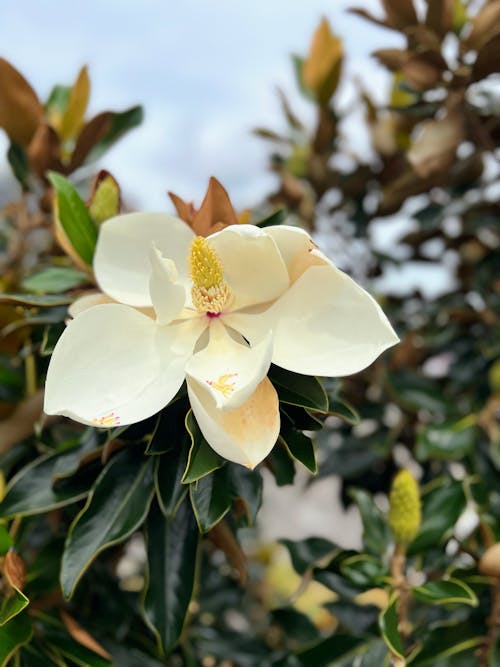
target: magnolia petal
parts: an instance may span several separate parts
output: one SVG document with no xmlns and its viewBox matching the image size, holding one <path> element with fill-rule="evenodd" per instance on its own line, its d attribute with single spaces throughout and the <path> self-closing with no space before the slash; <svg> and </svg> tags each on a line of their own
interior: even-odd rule
<svg viewBox="0 0 500 667">
<path fill-rule="evenodd" d="M 280 428 L 279 403 L 276 391 L 267 376 L 257 387 L 251 396 L 239 407 L 229 411 L 219 410 L 209 391 L 204 387 L 188 378 L 187 385 L 191 405 L 198 424 L 206 440 L 215 451 L 224 458 L 252 469 L 266 457 L 272 449 L 278 437 Z"/>
<path fill-rule="evenodd" d="M 76 299 L 68 308 L 68 314 L 73 318 L 88 309 L 94 306 L 107 303 L 113 303 L 114 301 L 112 298 L 101 292 L 96 291 L 89 294 L 86 294 Z"/>
<path fill-rule="evenodd" d="M 215 403 L 217 408 L 225 410 L 231 410 L 243 404 L 255 390 L 257 386 L 267 374 L 271 362 L 272 352 L 272 333 L 270 332 L 263 340 L 251 347 L 240 337 L 239 343 L 230 336 L 221 320 L 212 320 L 210 327 L 210 337 L 208 345 L 202 350 L 190 358 L 186 366 L 186 373 L 191 379 L 207 389 Z"/>
<path fill-rule="evenodd" d="M 165 213 L 132 213 L 115 217 L 107 220 L 101 225 L 94 258 L 94 272 L 100 288 L 115 300 L 133 306 L 152 306 L 149 288 L 149 280 L 151 272 L 151 266 L 149 257 L 151 245 L 153 242 L 163 256 L 173 260 L 179 271 L 179 282 L 188 285 L 187 261 L 190 245 L 194 237 L 192 230 L 182 221 Z"/>
<path fill-rule="evenodd" d="M 103 304 L 85 310 L 69 323 L 58 342 L 51 359 L 46 381 L 44 410 L 48 414 L 61 414 L 83 423 L 108 427 L 136 422 L 155 414 L 171 400 L 183 382 L 185 363 L 201 332 L 199 319 L 177 325 L 161 327 L 152 319 L 132 308 L 118 304 Z"/>
<path fill-rule="evenodd" d="M 157 316 L 157 320 L 159 324 L 167 324 L 173 320 L 179 313 L 184 306 L 186 299 L 186 291 L 184 286 L 177 283 L 178 273 L 175 263 L 170 259 L 164 258 L 161 253 L 154 244 L 150 251 L 150 257 L 152 268 L 149 284 L 151 300 Z"/>
<path fill-rule="evenodd" d="M 273 327 L 274 333 L 273 363 L 292 371 L 309 375 L 334 376 L 344 376 L 360 371 L 369 365 L 386 349 L 396 344 L 399 340 L 382 310 L 373 298 L 349 277 L 332 265 L 310 267 L 269 310 L 266 316 L 262 317 L 262 327 Z M 256 336 L 255 323 L 252 335 Z M 240 328 L 241 332 L 246 336 L 245 331 Z"/>
<path fill-rule="evenodd" d="M 265 230 L 274 240 L 281 254 L 289 272 L 290 283 L 293 284 L 310 266 L 317 265 L 331 264 L 328 259 L 317 247 L 307 232 L 300 228 L 287 225 L 278 225 L 269 227 Z"/>
<path fill-rule="evenodd" d="M 224 277 L 234 295 L 234 299 L 231 305 L 232 310 L 241 308 L 255 304 L 272 301 L 279 297 L 289 286 L 288 271 L 274 240 L 263 230 L 253 225 L 240 224 L 230 226 L 208 238 L 222 263 Z"/>
</svg>

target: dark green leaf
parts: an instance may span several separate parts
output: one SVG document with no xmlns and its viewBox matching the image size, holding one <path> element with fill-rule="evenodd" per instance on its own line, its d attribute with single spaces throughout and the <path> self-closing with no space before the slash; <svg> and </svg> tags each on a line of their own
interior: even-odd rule
<svg viewBox="0 0 500 667">
<path fill-rule="evenodd" d="M 385 642 L 381 641 L 375 641 L 369 645 L 367 651 L 362 656 L 360 662 L 359 667 L 389 667 L 390 663 L 390 657 Z"/>
<path fill-rule="evenodd" d="M 51 618 L 51 623 L 44 623 L 44 636 L 47 642 L 47 647 L 55 657 L 59 657 L 70 660 L 72 665 L 76 665 L 79 667 L 111 667 L 111 662 L 93 651 L 87 648 L 72 638 L 68 633 L 65 627 L 55 622 Z"/>
<path fill-rule="evenodd" d="M 14 143 L 11 143 L 7 152 L 7 159 L 11 167 L 15 177 L 24 188 L 29 190 L 30 167 L 28 157 L 25 150 L 20 146 Z"/>
<path fill-rule="evenodd" d="M 49 115 L 55 112 L 59 115 L 63 115 L 67 108 L 72 88 L 71 86 L 55 85 L 50 92 L 49 97 L 45 105 L 46 114 Z"/>
<path fill-rule="evenodd" d="M 32 635 L 32 626 L 28 615 L 25 613 L 16 616 L 8 623 L 0 627 L 0 667 L 6 667 L 10 659 L 18 649 L 29 641 Z"/>
<path fill-rule="evenodd" d="M 178 442 L 177 449 L 163 455 L 156 457 L 155 470 L 155 476 L 154 480 L 155 484 L 157 498 L 161 509 L 164 515 L 167 519 L 171 519 L 177 510 L 179 505 L 185 496 L 188 490 L 187 486 L 182 484 L 182 477 L 187 463 L 189 447 L 185 439 L 184 443 Z"/>
<path fill-rule="evenodd" d="M 286 607 L 272 610 L 272 621 L 282 627 L 289 640 L 295 644 L 303 644 L 310 643 L 318 639 L 319 631 L 308 617 L 304 614 L 290 607 Z"/>
<path fill-rule="evenodd" d="M 262 477 L 259 471 L 255 470 L 250 470 L 238 464 L 229 463 L 227 467 L 231 485 L 231 490 L 233 498 L 241 500 L 244 505 L 246 512 L 246 525 L 253 526 L 262 501 Z"/>
<path fill-rule="evenodd" d="M 85 160 L 85 165 L 97 160 L 112 147 L 111 146 L 130 130 L 136 127 L 142 123 L 144 114 L 142 106 L 134 106 L 122 112 L 114 112 L 112 115 L 110 129 L 106 134 L 92 149 Z"/>
<path fill-rule="evenodd" d="M 293 429 L 288 429 L 281 434 L 280 439 L 290 455 L 304 465 L 311 473 L 316 474 L 317 470 L 317 464 L 314 445 L 312 440 L 301 432 Z"/>
<path fill-rule="evenodd" d="M 293 461 L 290 457 L 287 450 L 278 443 L 272 450 L 268 456 L 266 462 L 270 470 L 273 475 L 278 486 L 289 485 L 293 483 L 295 476 L 295 465 Z"/>
<path fill-rule="evenodd" d="M 122 541 L 138 529 L 146 517 L 154 491 L 153 478 L 153 462 L 151 458 L 140 460 L 132 451 L 126 450 L 117 455 L 110 461 L 96 481 L 85 506 L 72 523 L 66 542 L 61 567 L 61 586 L 64 594 L 67 598 L 71 597 L 78 582 L 96 556 L 105 549 Z"/>
<path fill-rule="evenodd" d="M 191 484 L 189 489 L 192 506 L 198 525 L 200 532 L 205 533 L 215 526 L 225 515 L 229 511 L 232 501 L 231 483 L 229 477 L 227 467 L 223 467 Z"/>
<path fill-rule="evenodd" d="M 478 635 L 477 630 L 473 625 L 467 622 L 463 622 L 452 625 L 444 625 L 435 627 L 426 635 L 423 647 L 409 663 L 413 667 L 420 667 L 423 665 L 433 666 L 441 659 L 452 656 L 479 646 L 484 642 L 484 636 Z"/>
<path fill-rule="evenodd" d="M 185 420 L 189 407 L 187 400 L 181 400 L 186 393 L 182 387 L 177 396 L 180 398 L 175 398 L 167 407 L 163 409 L 158 418 L 146 450 L 146 454 L 162 454 L 178 447 L 180 442 L 183 442 L 187 437 Z"/>
<path fill-rule="evenodd" d="M 70 267 L 47 267 L 25 278 L 21 283 L 21 287 L 28 292 L 43 293 L 58 293 L 63 292 L 88 282 L 89 278 L 87 274 Z"/>
<path fill-rule="evenodd" d="M 189 453 L 188 461 L 182 482 L 186 484 L 191 483 L 198 480 L 224 465 L 224 460 L 212 449 L 203 436 L 191 409 L 186 416 L 186 428 L 191 437 L 192 444 Z"/>
<path fill-rule="evenodd" d="M 276 211 L 264 219 L 257 223 L 257 227 L 264 228 L 271 226 L 279 225 L 283 223 L 287 216 L 287 210 L 282 208 Z"/>
<path fill-rule="evenodd" d="M 24 304 L 32 306 L 45 307 L 50 307 L 69 304 L 73 301 L 73 297 L 61 294 L 59 295 L 41 295 L 9 293 L 0 293 L 0 303 L 15 303 Z"/>
<path fill-rule="evenodd" d="M 11 547 L 13 545 L 13 541 L 5 525 L 0 524 L 0 556 L 4 555 Z"/>
<path fill-rule="evenodd" d="M 351 633 L 357 635 L 363 634 L 366 630 L 376 623 L 380 612 L 379 608 L 373 605 L 359 605 L 352 601 L 346 600 L 336 600 L 338 601 L 327 603 L 324 605 L 344 628 Z"/>
<path fill-rule="evenodd" d="M 292 562 L 294 568 L 298 574 L 303 575 L 308 569 L 313 567 L 328 556 L 332 556 L 339 549 L 335 544 L 326 539 L 318 537 L 311 537 L 303 540 L 295 541 L 284 539 L 280 540 L 282 544 L 286 546 L 289 552 Z"/>
<path fill-rule="evenodd" d="M 442 459 L 460 460 L 474 449 L 478 437 L 477 428 L 474 424 L 470 424 L 469 420 L 466 418 L 458 422 L 427 426 L 418 434 L 416 453 L 417 458 L 422 461 L 433 458 Z"/>
<path fill-rule="evenodd" d="M 360 648 L 365 640 L 353 636 L 337 633 L 309 649 L 298 652 L 296 655 L 302 667 L 329 667 L 339 661 L 344 660 L 358 653 Z"/>
<path fill-rule="evenodd" d="M 305 408 L 323 413 L 328 413 L 328 397 L 323 387 L 320 382 L 316 377 L 303 375 L 291 372 L 273 365 L 269 372 L 269 377 L 276 389 L 281 402 Z"/>
<path fill-rule="evenodd" d="M 38 458 L 19 471 L 12 479 L 8 485 L 6 494 L 0 505 L 0 517 L 7 518 L 18 515 L 30 515 L 42 513 L 77 501 L 87 496 L 89 483 L 87 479 L 82 476 L 54 486 L 53 482 L 57 475 L 72 474 L 83 456 L 93 449 L 93 443 L 92 439 L 86 439 L 83 443 L 67 451 Z"/>
<path fill-rule="evenodd" d="M 4 596 L 0 606 L 0 627 L 3 626 L 24 609 L 26 608 L 29 603 L 29 599 L 17 588 L 12 588 L 10 593 Z"/>
<path fill-rule="evenodd" d="M 458 579 L 451 578 L 447 580 L 429 582 L 420 586 L 414 586 L 412 589 L 415 599 L 428 604 L 436 604 L 440 605 L 453 604 L 466 604 L 474 607 L 478 605 L 478 601 L 477 597 L 470 587 Z"/>
<path fill-rule="evenodd" d="M 323 421 L 317 417 L 318 413 L 314 414 L 304 408 L 288 404 L 280 404 L 280 410 L 282 417 L 282 421 L 287 424 L 298 430 L 319 431 L 323 428 Z"/>
<path fill-rule="evenodd" d="M 379 625 L 382 636 L 389 649 L 392 654 L 404 659 L 404 649 L 402 640 L 398 630 L 398 617 L 397 608 L 398 600 L 397 596 L 394 596 L 385 610 L 380 614 L 379 621 Z"/>
<path fill-rule="evenodd" d="M 92 220 L 85 204 L 72 184 L 61 175 L 50 171 L 49 178 L 56 191 L 56 215 L 71 245 L 80 258 L 88 265 L 92 263 L 97 237 L 97 228 Z"/>
<path fill-rule="evenodd" d="M 371 553 L 378 555 L 384 554 L 391 540 L 391 533 L 385 516 L 375 504 L 372 496 L 362 489 L 351 489 L 350 494 L 358 507 L 361 515 L 363 527 L 363 542 L 367 550 Z"/>
<path fill-rule="evenodd" d="M 179 639 L 193 591 L 197 548 L 199 536 L 195 520 L 188 501 L 184 500 L 171 522 L 167 521 L 157 506 L 153 504 L 147 523 L 148 582 L 143 603 L 145 619 L 155 634 L 164 651 L 168 654 L 173 648 Z"/>
<path fill-rule="evenodd" d="M 382 561 L 378 558 L 373 557 L 368 554 L 358 554 L 344 559 L 341 564 L 340 569 L 341 573 L 348 579 L 355 584 L 360 586 L 366 589 L 371 588 L 384 583 L 384 579 L 387 575 L 387 571 Z"/>
<path fill-rule="evenodd" d="M 419 553 L 432 545 L 436 545 L 444 541 L 464 509 L 466 504 L 466 499 L 461 482 L 442 479 L 435 482 L 432 489 L 423 495 L 422 522 L 420 531 L 416 538 L 408 547 L 408 554 L 413 555 Z"/>
</svg>

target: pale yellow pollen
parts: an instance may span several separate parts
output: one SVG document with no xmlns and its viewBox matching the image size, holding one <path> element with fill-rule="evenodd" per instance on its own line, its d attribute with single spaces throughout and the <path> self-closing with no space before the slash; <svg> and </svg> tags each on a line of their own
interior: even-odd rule
<svg viewBox="0 0 500 667">
<path fill-rule="evenodd" d="M 214 389 L 220 392 L 227 399 L 233 392 L 235 388 L 235 382 L 230 382 L 231 379 L 238 375 L 235 373 L 222 375 L 215 381 L 210 380 L 206 382 Z"/>
<path fill-rule="evenodd" d="M 222 265 L 214 249 L 204 237 L 197 237 L 192 241 L 189 259 L 190 274 L 193 282 L 193 286 L 191 291 L 193 303 L 198 312 L 219 314 L 229 302 L 231 297 L 231 292 L 223 276 Z"/>
</svg>

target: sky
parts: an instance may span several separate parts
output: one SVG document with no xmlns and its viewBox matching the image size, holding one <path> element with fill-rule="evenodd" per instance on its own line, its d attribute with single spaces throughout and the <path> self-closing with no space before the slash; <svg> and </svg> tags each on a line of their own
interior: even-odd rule
<svg viewBox="0 0 500 667">
<path fill-rule="evenodd" d="M 388 81 L 384 71 L 373 63 L 368 54 L 379 46 L 397 45 L 397 36 L 346 13 L 345 8 L 354 4 L 380 12 L 378 0 L 255 0 L 251 3 L 234 0 L 140 0 L 89 0 L 62 4 L 59 0 L 3 2 L 0 29 L 0 54 L 12 62 L 45 100 L 53 83 L 71 84 L 81 66 L 88 63 L 92 84 L 91 113 L 109 108 L 120 110 L 140 102 L 145 107 L 145 122 L 125 138 L 100 162 L 115 175 L 132 205 L 143 210 L 170 210 L 165 191 L 171 190 L 186 198 L 200 202 L 211 174 L 223 181 L 238 209 L 257 204 L 274 186 L 274 177 L 266 171 L 270 146 L 250 133 L 254 126 L 284 127 L 275 88 L 282 87 L 306 118 L 311 118 L 312 108 L 297 94 L 290 57 L 292 53 L 306 54 L 314 30 L 322 16 L 328 17 L 334 30 L 344 38 L 347 55 L 345 81 L 357 76 L 365 80 L 373 93 L 381 98 Z M 354 111 L 348 130 L 353 146 L 360 151 L 367 150 L 368 142 L 358 115 Z M 340 100 L 343 105 L 352 106 L 352 85 L 344 84 Z M 0 136 L 0 155 L 4 155 L 5 138 Z"/>
</svg>

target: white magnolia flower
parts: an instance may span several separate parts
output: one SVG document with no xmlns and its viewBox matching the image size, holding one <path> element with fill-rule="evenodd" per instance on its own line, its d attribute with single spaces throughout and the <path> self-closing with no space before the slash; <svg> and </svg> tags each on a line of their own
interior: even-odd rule
<svg viewBox="0 0 500 667">
<path fill-rule="evenodd" d="M 272 450 L 280 430 L 278 396 L 267 376 L 270 363 L 306 375 L 343 376 L 362 370 L 398 339 L 381 309 L 368 293 L 329 262 L 303 230 L 286 225 L 261 229 L 251 225 L 232 225 L 206 238 L 196 237 L 187 224 L 164 213 L 133 213 L 111 219 L 102 224 L 94 261 L 95 277 L 104 294 L 74 305 L 72 320 L 56 345 L 48 371 L 45 395 L 45 413 L 65 415 L 83 423 L 107 427 L 140 421 L 158 412 L 174 397 L 186 377 L 190 403 L 202 433 L 212 448 L 225 458 L 252 468 Z"/>
</svg>

